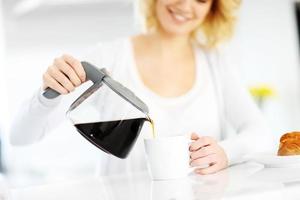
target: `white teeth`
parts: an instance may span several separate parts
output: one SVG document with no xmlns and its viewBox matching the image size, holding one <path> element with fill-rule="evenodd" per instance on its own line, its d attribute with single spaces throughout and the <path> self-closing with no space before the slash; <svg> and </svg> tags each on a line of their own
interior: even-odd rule
<svg viewBox="0 0 300 200">
<path fill-rule="evenodd" d="M 172 10 L 170 9 L 169 11 L 171 15 L 172 15 L 175 20 L 182 23 L 188 21 L 189 19 L 189 18 L 184 16 L 180 14 L 178 14 Z"/>
<path fill-rule="evenodd" d="M 173 13 L 174 18 L 179 21 L 182 22 L 188 21 L 186 20 L 188 19 L 184 17 L 184 16 Z"/>
</svg>

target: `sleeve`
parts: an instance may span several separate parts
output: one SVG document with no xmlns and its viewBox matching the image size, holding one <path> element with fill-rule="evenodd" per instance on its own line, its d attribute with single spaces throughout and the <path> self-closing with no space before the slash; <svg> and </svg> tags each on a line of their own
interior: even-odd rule
<svg viewBox="0 0 300 200">
<path fill-rule="evenodd" d="M 220 142 L 228 157 L 229 165 L 244 161 L 244 156 L 253 153 L 271 151 L 274 147 L 271 145 L 274 144 L 271 132 L 262 114 L 256 105 L 249 93 L 240 81 L 236 72 L 226 66 L 225 60 L 221 62 L 223 68 L 221 75 L 222 93 L 224 108 L 225 121 L 229 123 L 235 132 L 235 136 L 224 140 Z"/>
<path fill-rule="evenodd" d="M 53 127 L 50 125 L 54 126 L 54 123 L 48 123 L 54 118 L 58 125 L 63 117 L 62 113 L 58 112 L 64 110 L 59 106 L 61 101 L 62 97 L 60 96 L 52 100 L 47 99 L 42 96 L 42 89 L 40 88 L 31 98 L 24 101 L 18 109 L 14 116 L 9 132 L 10 132 L 10 140 L 11 144 L 16 145 L 23 145 L 30 144 L 41 139 L 45 135 L 46 131 L 50 131 Z"/>
<path fill-rule="evenodd" d="M 43 92 L 42 87 L 36 91 L 32 97 L 24 101 L 18 109 L 13 118 L 9 130 L 10 143 L 13 145 L 25 145 L 33 143 L 38 141 L 41 139 L 52 130 L 63 122 L 66 118 L 65 113 L 71 103 L 75 98 L 73 93 L 65 96 L 60 96 L 54 99 L 49 99 L 45 98 L 42 94 Z M 103 47 L 100 43 L 98 45 L 86 54 L 79 59 L 87 61 L 92 63 L 99 67 L 103 65 L 102 61 Z M 79 87 L 77 91 L 82 91 Z"/>
</svg>

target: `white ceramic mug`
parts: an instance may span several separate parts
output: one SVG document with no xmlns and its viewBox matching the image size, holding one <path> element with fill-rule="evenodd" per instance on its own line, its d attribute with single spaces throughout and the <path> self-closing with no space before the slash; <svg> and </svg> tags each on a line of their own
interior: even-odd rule
<svg viewBox="0 0 300 200">
<path fill-rule="evenodd" d="M 145 148 L 146 155 L 148 164 L 148 168 L 152 177 L 152 179 L 157 180 L 164 180 L 180 178 L 186 177 L 193 169 L 189 164 L 189 146 L 191 142 L 190 138 L 185 135 L 179 135 L 181 136 L 161 137 L 162 138 L 146 139 L 144 140 Z"/>
</svg>

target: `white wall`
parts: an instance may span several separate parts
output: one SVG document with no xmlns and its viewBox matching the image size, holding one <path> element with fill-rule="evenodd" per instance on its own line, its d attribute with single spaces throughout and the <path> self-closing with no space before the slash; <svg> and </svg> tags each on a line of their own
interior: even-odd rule
<svg viewBox="0 0 300 200">
<path fill-rule="evenodd" d="M 299 58 L 299 43 L 297 37 L 296 22 L 294 10 L 294 1 L 288 0 L 244 0 L 241 15 L 240 24 L 238 30 L 238 39 L 234 42 L 239 43 L 239 49 L 241 56 L 240 60 L 242 68 L 242 73 L 246 83 L 250 85 L 257 83 L 267 83 L 276 88 L 278 94 L 276 98 L 269 101 L 265 111 L 266 116 L 274 130 L 274 134 L 279 135 L 283 134 L 285 131 L 300 130 L 300 88 L 299 77 L 300 73 Z"/>
<path fill-rule="evenodd" d="M 0 78 L 0 91 L 1 95 L 0 102 L 0 130 L 2 134 L 6 131 L 7 119 L 7 96 L 6 85 L 5 87 L 6 81 L 4 81 L 4 78 Z M 2 0 L 0 0 L 0 74 L 5 74 L 5 45 L 4 34 L 3 15 Z M 3 136 L 4 135 L 0 135 L 2 138 Z"/>
</svg>

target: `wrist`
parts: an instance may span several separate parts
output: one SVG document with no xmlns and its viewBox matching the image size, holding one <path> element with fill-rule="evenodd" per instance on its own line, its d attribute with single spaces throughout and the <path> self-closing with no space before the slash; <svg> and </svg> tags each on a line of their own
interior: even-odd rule
<svg viewBox="0 0 300 200">
<path fill-rule="evenodd" d="M 40 87 L 37 93 L 37 99 L 39 103 L 46 107 L 53 107 L 59 104 L 61 100 L 61 95 L 53 99 L 49 99 L 44 96 L 43 95 L 44 91 L 44 87 Z"/>
</svg>

